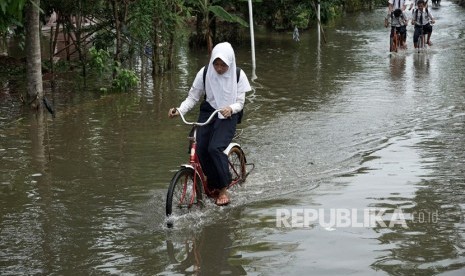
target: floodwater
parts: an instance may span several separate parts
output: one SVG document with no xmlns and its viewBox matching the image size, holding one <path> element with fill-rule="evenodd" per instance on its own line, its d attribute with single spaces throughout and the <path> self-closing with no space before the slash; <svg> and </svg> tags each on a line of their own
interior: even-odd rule
<svg viewBox="0 0 465 276">
<path fill-rule="evenodd" d="M 55 119 L 48 114 L 30 115 L 16 106 L 13 94 L 8 92 L 16 83 L 2 85 L 0 127 L 0 275 L 372 275 L 465 275 L 465 93 L 465 21 L 465 10 L 448 1 L 442 1 L 441 9 L 431 10 L 437 18 L 432 39 L 435 45 L 423 53 L 416 53 L 412 46 L 412 30 L 409 26 L 409 50 L 389 56 L 388 47 L 388 30 L 382 26 L 385 9 L 348 16 L 325 30 L 326 43 L 318 47 L 316 30 L 301 32 L 301 42 L 293 42 L 291 33 L 271 34 L 258 29 L 256 36 L 257 79 L 253 83 L 254 90 L 248 97 L 240 142 L 254 168 L 243 187 L 233 192 L 231 205 L 219 208 L 208 202 L 206 208 L 176 219 L 173 228 L 167 229 L 164 213 L 165 197 L 168 183 L 180 164 L 187 162 L 187 128 L 180 120 L 167 118 L 167 108 L 180 104 L 196 72 L 206 61 L 205 53 L 193 53 L 181 48 L 178 53 L 178 70 L 155 81 L 145 77 L 143 86 L 130 93 L 101 95 L 98 83 L 85 86 L 75 78 L 59 82 L 54 93 L 46 92 L 58 112 Z M 238 64 L 251 76 L 250 48 L 244 45 L 237 48 Z"/>
</svg>

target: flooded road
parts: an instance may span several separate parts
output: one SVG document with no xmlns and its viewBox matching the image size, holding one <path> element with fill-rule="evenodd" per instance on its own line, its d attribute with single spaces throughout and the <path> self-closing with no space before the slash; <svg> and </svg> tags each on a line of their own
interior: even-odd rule
<svg viewBox="0 0 465 276">
<path fill-rule="evenodd" d="M 208 203 L 205 209 L 178 219 L 172 229 L 165 228 L 164 205 L 168 183 L 180 164 L 187 161 L 187 128 L 180 121 L 167 119 L 167 109 L 182 102 L 198 68 L 208 59 L 202 54 L 179 49 L 179 71 L 156 81 L 147 80 L 143 88 L 128 94 L 95 95 L 99 87 L 82 87 L 72 81 L 59 83 L 57 90 L 72 91 L 71 96 L 47 95 L 56 103 L 57 117 L 38 117 L 11 110 L 7 93 L 0 107 L 0 275 L 220 275 L 465 275 L 465 170 L 463 164 L 465 157 L 465 84 L 463 70 L 465 66 L 465 10 L 445 0 L 439 9 L 430 11 L 437 17 L 432 39 L 434 46 L 425 53 L 415 53 L 412 48 L 413 27 L 408 29 L 408 51 L 391 55 L 388 51 L 388 30 L 383 27 L 384 8 L 347 17 L 324 30 L 328 42 L 318 49 L 316 31 L 301 32 L 301 42 L 292 41 L 292 34 L 270 34 L 258 29 L 256 36 L 257 77 L 247 100 L 241 142 L 249 161 L 257 165 L 243 187 L 232 193 L 232 205 L 220 208 Z M 246 45 L 236 49 L 238 65 L 251 75 L 250 52 Z"/>
</svg>

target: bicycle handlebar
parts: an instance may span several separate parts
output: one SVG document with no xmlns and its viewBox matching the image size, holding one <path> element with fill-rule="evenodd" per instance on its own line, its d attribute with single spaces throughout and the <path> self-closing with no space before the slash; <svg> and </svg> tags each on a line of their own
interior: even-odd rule
<svg viewBox="0 0 465 276">
<path fill-rule="evenodd" d="M 183 122 L 188 125 L 201 126 L 203 126 L 209 124 L 215 115 L 221 111 L 219 110 L 215 110 L 206 121 L 202 123 L 198 122 L 190 122 L 186 121 L 186 120 L 182 113 L 176 108 Z"/>
</svg>

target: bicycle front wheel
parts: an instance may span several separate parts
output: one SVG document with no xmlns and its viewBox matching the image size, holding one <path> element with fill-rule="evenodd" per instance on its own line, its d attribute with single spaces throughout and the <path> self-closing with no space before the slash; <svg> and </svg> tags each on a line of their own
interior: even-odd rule
<svg viewBox="0 0 465 276">
<path fill-rule="evenodd" d="M 393 47 L 394 41 L 393 37 L 390 37 L 389 46 L 389 51 L 392 52 L 393 52 Z"/>
<path fill-rule="evenodd" d="M 166 216 L 177 215 L 182 215 L 187 213 L 193 208 L 201 208 L 203 204 L 202 198 L 203 196 L 203 184 L 199 176 L 195 174 L 194 170 L 191 168 L 185 168 L 180 169 L 174 176 L 172 179 L 168 190 L 166 202 Z"/>
<path fill-rule="evenodd" d="M 395 31 L 393 37 L 390 38 L 391 45 L 390 46 L 390 52 L 397 52 L 399 39 L 396 32 Z"/>
<path fill-rule="evenodd" d="M 401 43 L 401 39 L 402 39 L 399 33 L 396 32 L 395 39 L 395 52 L 399 52 L 398 51 L 400 48 Z"/>
<path fill-rule="evenodd" d="M 247 175 L 246 172 L 246 163 L 245 156 L 241 148 L 237 146 L 235 146 L 231 148 L 231 149 L 228 153 L 229 167 L 230 173 L 232 177 L 232 181 L 230 186 L 234 186 L 236 184 L 242 184 L 245 180 Z"/>
<path fill-rule="evenodd" d="M 425 43 L 424 39 L 425 39 L 423 34 L 421 34 L 418 41 L 418 52 L 419 52 L 425 48 Z"/>
</svg>

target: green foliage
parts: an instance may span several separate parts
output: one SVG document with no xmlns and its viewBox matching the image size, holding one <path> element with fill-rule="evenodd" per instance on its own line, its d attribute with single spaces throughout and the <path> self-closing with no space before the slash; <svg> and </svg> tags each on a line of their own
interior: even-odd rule
<svg viewBox="0 0 465 276">
<path fill-rule="evenodd" d="M 117 53 L 119 61 L 126 61 L 123 57 L 132 58 L 132 54 L 149 46 L 153 50 L 152 67 L 163 68 L 159 72 L 172 68 L 174 52 L 174 43 L 181 41 L 182 29 L 187 22 L 192 22 L 192 15 L 198 20 L 195 32 L 189 32 L 193 29 L 183 28 L 195 37 L 196 46 L 210 45 L 214 42 L 225 40 L 241 43 L 243 27 L 248 27 L 248 0 L 126 0 L 40 0 L 41 11 L 47 13 L 53 8 L 61 17 L 66 29 L 70 32 L 76 31 L 72 23 L 72 16 L 83 16 L 94 19 L 94 24 L 82 31 L 81 35 L 93 33 L 88 42 L 95 47 L 89 50 L 89 63 L 91 70 L 101 76 L 113 76 L 112 82 L 115 89 L 124 90 L 137 84 L 138 80 L 134 72 L 122 68 L 120 64 L 114 64 L 115 57 L 113 53 Z M 255 24 L 265 24 L 275 30 L 291 30 L 296 26 L 301 29 L 310 28 L 316 21 L 316 0 L 252 0 Z M 23 22 L 25 5 L 32 0 L 0 0 L 0 36 L 5 34 L 9 27 L 14 26 L 18 36 L 24 36 Z M 326 24 L 333 18 L 341 15 L 344 10 L 357 10 L 381 5 L 386 6 L 386 0 L 321 0 L 321 21 Z M 115 51 L 115 16 L 121 20 L 121 41 L 118 39 L 118 51 Z M 116 4 L 117 16 L 112 9 L 112 4 Z"/>
<path fill-rule="evenodd" d="M 101 75 L 107 72 L 111 71 L 109 67 L 110 62 L 111 58 L 110 54 L 107 50 L 101 49 L 98 50 L 94 47 L 93 47 L 89 49 L 90 59 L 89 64 L 91 69 L 95 70 L 97 72 Z"/>
<path fill-rule="evenodd" d="M 279 29 L 291 29 L 295 26 L 302 28 L 308 28 L 309 26 L 310 17 L 316 13 L 311 7 L 308 2 L 303 2 L 301 3 L 287 4 L 282 7 L 279 11 L 282 17 L 280 24 L 275 25 Z"/>
<path fill-rule="evenodd" d="M 135 86 L 139 83 L 139 79 L 134 71 L 122 68 L 121 67 L 119 63 L 115 64 L 116 76 L 113 80 L 112 84 L 113 88 L 119 91 L 126 91 Z"/>
<path fill-rule="evenodd" d="M 234 41 L 238 33 L 238 28 L 243 27 L 248 28 L 248 22 L 242 18 L 243 13 L 239 12 L 241 7 L 247 7 L 246 2 L 239 0 L 232 1 L 220 0 L 187 0 L 186 5 L 192 8 L 193 13 L 196 17 L 196 31 L 191 34 L 190 38 L 190 46 L 198 47 L 206 45 L 209 51 L 211 50 L 213 42 L 217 42 L 219 40 L 225 40 Z M 229 30 L 227 25 L 232 26 L 234 31 Z M 222 24 L 224 23 L 234 23 L 232 24 Z M 231 35 L 228 37 L 228 33 Z"/>
<path fill-rule="evenodd" d="M 139 79 L 134 71 L 127 69 L 123 68 L 119 62 L 113 62 L 111 56 L 109 52 L 103 49 L 98 50 L 93 46 L 89 51 L 90 60 L 89 63 L 91 70 L 97 72 L 99 76 L 105 76 L 105 74 L 109 75 L 111 71 L 112 72 L 116 72 L 112 81 L 112 88 L 118 91 L 126 91 L 135 86 L 139 83 Z M 101 88 L 100 91 L 105 92 L 107 91 L 107 88 Z"/>
<path fill-rule="evenodd" d="M 93 42 L 94 47 L 98 50 L 109 50 L 113 48 L 114 46 L 114 41 L 115 37 L 113 33 L 104 30 L 96 32 Z"/>
<path fill-rule="evenodd" d="M 22 11 L 25 5 L 26 1 L 27 0 L 2 0 L 0 3 L 0 11 L 2 15 L 6 15 L 14 17 L 20 20 L 21 20 L 22 16 Z"/>
<path fill-rule="evenodd" d="M 152 24 L 153 16 L 160 16 L 158 15 L 154 15 L 155 7 L 155 1 L 142 0 L 137 2 L 130 7 L 131 13 L 129 20 L 130 21 L 129 30 L 131 37 L 134 38 L 142 44 L 149 43 L 153 34 L 152 29 Z"/>
<path fill-rule="evenodd" d="M 208 9 L 211 12 L 218 18 L 231 23 L 238 23 L 244 27 L 248 27 L 248 23 L 238 16 L 227 12 L 223 7 L 219 6 L 209 6 Z"/>
<path fill-rule="evenodd" d="M 0 0 L 0 35 L 5 33 L 10 25 L 18 26 L 22 26 L 23 12 L 24 7 L 26 3 L 26 0 Z"/>
<path fill-rule="evenodd" d="M 186 17 L 190 17 L 190 11 L 184 5 L 184 0 L 140 0 L 133 3 L 130 7 L 131 14 L 128 26 L 130 37 L 130 44 L 129 51 L 135 52 L 138 48 L 143 54 L 145 49 L 151 49 L 146 54 L 151 56 L 153 69 L 151 73 L 159 74 L 174 67 L 174 54 L 175 44 L 183 34 L 180 27 L 184 25 Z"/>
<path fill-rule="evenodd" d="M 332 19 L 338 17 L 342 12 L 343 8 L 342 3 L 343 5 L 343 1 L 339 0 L 333 0 L 329 2 L 320 2 L 321 22 L 326 23 Z"/>
<path fill-rule="evenodd" d="M 312 12 L 306 4 L 299 4 L 295 9 L 291 18 L 291 27 L 295 26 L 299 28 L 308 28 L 310 19 Z"/>
<path fill-rule="evenodd" d="M 263 24 L 272 29 L 277 30 L 291 30 L 296 26 L 300 28 L 307 28 L 317 21 L 317 0 L 268 0 L 264 1 L 253 1 L 254 9 L 254 19 L 257 24 Z M 387 5 L 385 0 L 325 0 L 320 2 L 320 14 L 322 23 L 326 23 L 335 18 L 341 16 L 344 11 L 351 10 L 359 10 L 377 6 L 380 4 Z"/>
</svg>

